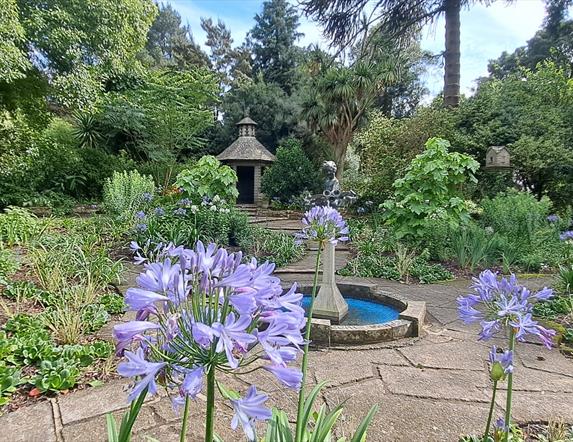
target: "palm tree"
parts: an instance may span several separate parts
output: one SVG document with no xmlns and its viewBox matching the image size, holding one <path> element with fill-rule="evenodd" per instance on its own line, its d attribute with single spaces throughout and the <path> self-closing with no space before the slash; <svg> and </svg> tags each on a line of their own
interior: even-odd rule
<svg viewBox="0 0 573 442">
<path fill-rule="evenodd" d="M 337 165 L 337 178 L 341 181 L 344 168 L 344 161 L 348 145 L 352 139 L 354 133 L 364 117 L 366 112 L 384 87 L 395 79 L 395 71 L 387 65 L 383 69 L 378 65 L 365 61 L 360 61 L 351 67 L 340 65 L 312 65 L 315 73 L 308 86 L 306 97 L 302 104 L 302 113 L 312 130 L 321 133 L 329 143 L 332 149 L 333 158 Z"/>
<path fill-rule="evenodd" d="M 324 32 L 331 39 L 332 44 L 344 47 L 353 42 L 362 33 L 366 34 L 371 26 L 375 24 L 380 31 L 398 38 L 411 36 L 411 32 L 419 30 L 421 26 L 436 19 L 443 14 L 445 18 L 445 47 L 444 58 L 445 62 L 444 83 L 444 105 L 448 107 L 454 107 L 459 104 L 460 94 L 460 11 L 462 6 L 467 6 L 477 2 L 489 4 L 495 0 L 337 0 L 301 0 L 305 13 L 319 22 L 324 28 Z M 371 12 L 365 14 L 368 5 L 372 5 Z"/>
</svg>

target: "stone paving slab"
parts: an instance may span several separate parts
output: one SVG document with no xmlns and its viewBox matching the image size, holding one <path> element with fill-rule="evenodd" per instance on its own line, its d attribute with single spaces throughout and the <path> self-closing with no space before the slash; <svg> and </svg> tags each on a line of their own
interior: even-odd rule
<svg viewBox="0 0 573 442">
<path fill-rule="evenodd" d="M 45 401 L 38 404 L 23 408 L 3 416 L 0 422 L 0 441 L 7 442 L 56 442 L 56 431 L 53 416 L 52 406 L 49 401 Z"/>
<path fill-rule="evenodd" d="M 407 442 L 420 441 L 443 442 L 457 442 L 461 434 L 480 431 L 487 416 L 487 404 L 461 403 L 393 395 L 385 392 L 381 380 L 369 380 L 364 382 L 353 384 L 325 393 L 327 404 L 331 407 L 344 403 L 343 418 L 338 428 L 337 436 L 350 436 L 373 405 L 378 405 L 380 408 L 369 429 L 367 441 L 372 442 Z M 345 429 L 345 434 L 339 431 Z"/>
<path fill-rule="evenodd" d="M 101 387 L 84 389 L 68 395 L 58 397 L 57 401 L 60 410 L 62 423 L 65 425 L 95 416 L 103 415 L 107 413 L 124 409 L 129 405 L 127 397 L 129 390 L 129 381 L 121 379 L 112 381 Z"/>
<path fill-rule="evenodd" d="M 479 343 L 469 342 L 454 341 L 437 344 L 426 344 L 425 340 L 420 340 L 416 345 L 399 349 L 399 352 L 403 355 L 415 366 L 440 369 L 467 370 L 471 370 L 484 371 L 486 362 L 488 353 L 488 347 Z"/>
<path fill-rule="evenodd" d="M 468 371 L 459 372 L 448 370 L 421 369 L 413 367 L 379 367 L 380 375 L 388 391 L 394 394 L 423 398 L 440 399 L 476 402 L 489 402 L 489 395 L 485 392 L 489 385 L 485 376 L 481 373 L 476 374 Z"/>
<path fill-rule="evenodd" d="M 573 394 L 537 393 L 515 391 L 513 394 L 512 416 L 518 422 L 524 423 L 529 422 L 547 422 L 553 420 L 562 420 L 569 423 L 573 422 Z M 499 391 L 495 401 L 499 408 L 501 416 L 505 409 L 506 396 L 504 391 Z"/>
</svg>

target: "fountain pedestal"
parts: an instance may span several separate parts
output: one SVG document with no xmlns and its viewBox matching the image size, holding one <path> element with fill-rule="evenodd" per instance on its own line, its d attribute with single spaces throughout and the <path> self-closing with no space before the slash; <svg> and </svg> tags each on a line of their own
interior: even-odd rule
<svg viewBox="0 0 573 442">
<path fill-rule="evenodd" d="M 323 259 L 323 277 L 321 286 L 314 302 L 313 313 L 313 317 L 331 320 L 334 323 L 339 323 L 348 312 L 348 306 L 336 284 L 335 279 L 335 246 L 327 241 L 324 251 L 322 255 Z"/>
</svg>

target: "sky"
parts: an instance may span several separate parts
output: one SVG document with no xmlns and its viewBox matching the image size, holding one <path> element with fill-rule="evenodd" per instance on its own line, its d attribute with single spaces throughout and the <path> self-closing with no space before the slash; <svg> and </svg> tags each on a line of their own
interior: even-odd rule
<svg viewBox="0 0 573 442">
<path fill-rule="evenodd" d="M 486 75 L 488 61 L 497 57 L 504 51 L 512 52 L 516 48 L 525 44 L 541 26 L 544 16 L 544 5 L 542 0 L 516 0 L 508 5 L 503 1 L 499 1 L 487 7 L 479 4 L 461 12 L 461 93 L 471 94 L 477 78 Z M 261 12 L 263 0 L 169 0 L 168 2 L 181 14 L 183 22 L 190 25 L 196 42 L 204 46 L 205 34 L 200 26 L 200 17 L 222 19 L 230 29 L 235 45 L 239 45 L 253 26 L 255 14 Z M 444 51 L 444 21 L 440 19 L 423 30 L 422 47 L 435 53 Z M 326 50 L 328 43 L 323 37 L 319 26 L 302 16 L 299 31 L 306 35 L 297 43 L 304 46 L 317 43 Z M 437 66 L 427 73 L 424 79 L 427 87 L 433 96 L 441 91 L 443 79 L 443 67 Z M 296 5 L 296 0 L 291 1 Z"/>
</svg>

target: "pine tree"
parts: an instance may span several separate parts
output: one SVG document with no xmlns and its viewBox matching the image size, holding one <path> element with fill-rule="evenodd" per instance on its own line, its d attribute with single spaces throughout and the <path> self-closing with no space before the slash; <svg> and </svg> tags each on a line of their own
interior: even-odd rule
<svg viewBox="0 0 573 442">
<path fill-rule="evenodd" d="M 261 72 L 266 82 L 278 84 L 286 93 L 290 94 L 294 86 L 295 78 L 294 72 L 297 62 L 298 49 L 295 43 L 303 34 L 297 31 L 299 24 L 299 17 L 295 7 L 289 4 L 287 0 L 268 0 L 263 3 L 263 12 L 255 16 L 256 24 L 250 32 L 248 38 L 254 57 L 253 67 L 255 74 Z"/>
</svg>

